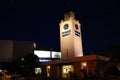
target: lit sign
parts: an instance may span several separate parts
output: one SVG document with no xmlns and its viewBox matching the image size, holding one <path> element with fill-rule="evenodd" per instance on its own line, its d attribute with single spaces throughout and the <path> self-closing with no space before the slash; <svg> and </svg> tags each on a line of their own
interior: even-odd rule
<svg viewBox="0 0 120 80">
<path fill-rule="evenodd" d="M 34 54 L 38 56 L 40 58 L 61 58 L 61 52 L 51 51 L 44 51 L 38 50 L 34 50 Z M 51 57 L 51 55 L 52 55 L 52 56 Z"/>
<path fill-rule="evenodd" d="M 40 58 L 50 58 L 50 51 L 45 51 L 35 50 L 34 53 L 36 55 Z"/>
<path fill-rule="evenodd" d="M 39 62 L 47 62 L 52 60 L 46 59 L 39 59 Z"/>
<path fill-rule="evenodd" d="M 52 58 L 61 58 L 61 52 L 56 52 L 52 51 Z"/>
<path fill-rule="evenodd" d="M 80 32 L 76 31 L 75 30 L 75 35 L 76 35 L 80 37 Z"/>
<path fill-rule="evenodd" d="M 68 31 L 62 32 L 62 37 L 64 37 L 70 35 L 71 30 L 66 30 Z"/>
</svg>

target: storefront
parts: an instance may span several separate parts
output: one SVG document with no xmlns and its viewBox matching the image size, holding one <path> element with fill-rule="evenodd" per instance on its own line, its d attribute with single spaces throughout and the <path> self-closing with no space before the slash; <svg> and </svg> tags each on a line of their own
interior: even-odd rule
<svg viewBox="0 0 120 80">
<path fill-rule="evenodd" d="M 72 72 L 73 73 L 74 72 L 73 67 L 73 65 L 63 65 L 62 68 L 62 77 L 69 77 L 69 73 Z"/>
<path fill-rule="evenodd" d="M 101 56 L 93 55 L 89 55 L 87 56 L 82 57 L 78 58 L 75 58 L 71 60 L 56 60 L 48 62 L 42 64 L 44 70 L 42 70 L 44 74 L 45 72 L 46 74 L 46 76 L 49 77 L 57 77 L 68 78 L 70 77 L 69 73 L 72 72 L 70 73 L 75 73 L 76 75 L 81 76 L 81 70 L 84 69 L 86 70 L 86 73 L 88 73 L 92 72 L 96 70 L 96 68 L 99 69 L 98 66 L 99 64 L 100 66 L 101 62 L 105 62 L 106 58 Z"/>
</svg>

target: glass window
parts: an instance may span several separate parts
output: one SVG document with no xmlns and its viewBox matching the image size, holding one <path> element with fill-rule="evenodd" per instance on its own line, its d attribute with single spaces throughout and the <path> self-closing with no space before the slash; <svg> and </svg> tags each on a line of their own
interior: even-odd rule
<svg viewBox="0 0 120 80">
<path fill-rule="evenodd" d="M 63 77 L 69 77 L 69 72 L 73 72 L 73 66 L 71 65 L 65 65 L 63 66 L 62 67 L 62 71 Z"/>
<path fill-rule="evenodd" d="M 82 62 L 81 64 L 81 68 L 84 69 L 86 69 L 87 63 L 88 62 Z"/>
<path fill-rule="evenodd" d="M 51 76 L 50 75 L 50 66 L 47 66 L 47 77 Z"/>
</svg>

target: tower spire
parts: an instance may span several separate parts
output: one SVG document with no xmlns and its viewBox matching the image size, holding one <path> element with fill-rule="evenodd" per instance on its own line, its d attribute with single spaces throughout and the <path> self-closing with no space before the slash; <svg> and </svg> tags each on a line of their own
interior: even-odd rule
<svg viewBox="0 0 120 80">
<path fill-rule="evenodd" d="M 71 19 L 75 19 L 74 12 L 72 11 L 68 11 L 70 12 L 66 12 L 64 15 L 64 19 L 65 21 Z"/>
</svg>

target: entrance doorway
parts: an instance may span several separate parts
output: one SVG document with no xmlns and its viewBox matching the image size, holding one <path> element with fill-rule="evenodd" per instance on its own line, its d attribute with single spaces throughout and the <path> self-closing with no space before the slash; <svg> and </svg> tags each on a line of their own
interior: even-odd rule
<svg viewBox="0 0 120 80">
<path fill-rule="evenodd" d="M 51 65 L 47 66 L 47 77 L 50 77 L 50 66 Z"/>
<path fill-rule="evenodd" d="M 65 78 L 69 77 L 69 72 L 73 72 L 73 65 L 63 65 L 62 68 L 62 77 L 67 77 Z"/>
</svg>

